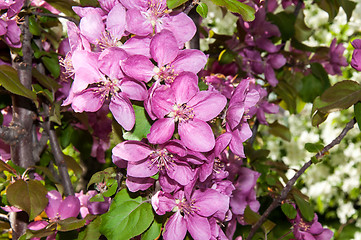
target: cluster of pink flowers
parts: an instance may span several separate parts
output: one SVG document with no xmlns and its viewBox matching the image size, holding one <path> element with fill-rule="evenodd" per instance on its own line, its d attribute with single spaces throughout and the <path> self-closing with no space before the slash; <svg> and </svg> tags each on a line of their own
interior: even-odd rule
<svg viewBox="0 0 361 240">
<path fill-rule="evenodd" d="M 16 15 L 19 13 L 23 6 L 24 2 L 24 0 L 11 0 L 9 1 L 4 1 L 0 2 L 0 10 L 4 10 L 4 9 L 8 10 L 5 13 L 0 16 L 0 36 L 5 42 L 8 46 L 16 48 L 20 48 L 21 46 L 21 42 L 20 37 L 21 31 L 17 23 L 16 19 Z"/>
<path fill-rule="evenodd" d="M 233 221 L 227 233 L 228 237 L 233 237 L 235 221 L 242 219 L 246 206 L 250 205 L 252 210 L 258 211 L 259 206 L 254 188 L 260 174 L 242 166 L 242 158 L 246 158 L 242 144 L 253 134 L 247 122 L 253 115 L 257 115 L 262 123 L 266 124 L 264 112 L 275 113 L 279 109 L 266 101 L 267 91 L 250 78 L 230 84 L 226 91 L 218 91 L 222 83 L 217 86 L 210 84 L 208 90 L 201 91 L 198 86 L 198 74 L 204 67 L 208 58 L 203 52 L 193 49 L 184 49 L 184 44 L 192 38 L 196 30 L 194 23 L 188 16 L 181 12 L 175 12 L 168 9 L 164 0 L 133 1 L 121 0 L 106 1 L 99 1 L 101 8 L 85 7 L 74 7 L 74 11 L 82 18 L 79 27 L 72 23 L 68 23 L 69 50 L 62 62 L 68 76 L 74 80 L 63 105 L 70 105 L 75 112 L 112 113 L 116 121 L 127 131 L 131 131 L 135 123 L 135 115 L 131 101 L 143 101 L 145 110 L 153 123 L 147 138 L 140 141 L 124 141 L 115 146 L 112 151 L 114 163 L 121 168 L 127 168 L 126 185 L 130 191 L 146 190 L 157 184 L 161 188 L 152 198 L 152 204 L 157 214 L 163 215 L 167 212 L 174 212 L 167 223 L 163 235 L 165 239 L 183 239 L 187 231 L 196 239 L 228 239 L 218 224 L 224 221 Z M 108 148 L 105 131 L 101 130 L 97 136 L 98 145 L 92 149 L 102 155 L 102 149 Z M 223 130 L 214 132 L 212 121 L 221 118 Z"/>
</svg>

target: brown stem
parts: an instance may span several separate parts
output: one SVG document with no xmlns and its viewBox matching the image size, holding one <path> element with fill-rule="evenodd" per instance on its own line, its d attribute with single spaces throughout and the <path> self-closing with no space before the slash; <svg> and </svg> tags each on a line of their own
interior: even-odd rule
<svg viewBox="0 0 361 240">
<path fill-rule="evenodd" d="M 183 11 L 185 14 L 189 14 L 194 7 L 198 4 L 199 0 L 192 0 L 191 2 Z"/>
<path fill-rule="evenodd" d="M 20 139 L 15 144 L 11 146 L 11 155 L 12 159 L 15 164 L 24 168 L 27 168 L 35 164 L 32 153 L 33 149 L 33 140 L 31 132 L 33 128 L 34 120 L 36 116 L 34 109 L 35 109 L 33 102 L 29 99 L 15 94 L 12 98 L 13 109 L 13 113 L 12 126 L 18 126 L 24 130 L 24 136 Z M 32 68 L 32 55 L 31 42 L 32 36 L 29 30 L 29 20 L 28 16 L 25 16 L 25 20 L 21 27 L 23 36 L 22 49 L 23 54 L 22 61 L 13 63 L 14 67 L 17 69 L 20 82 L 27 88 L 31 90 L 32 76 L 31 70 Z"/>
<path fill-rule="evenodd" d="M 63 184 L 64 190 L 66 195 L 74 195 L 74 190 L 69 176 L 68 169 L 65 162 L 63 153 L 56 134 L 53 124 L 49 121 L 44 124 L 45 131 L 48 133 L 51 148 L 55 161 L 56 165 L 58 166 L 58 170 L 60 175 L 62 186 Z M 49 106 L 45 104 L 43 104 L 44 112 L 45 110 L 46 115 L 48 115 L 49 111 Z"/>
<path fill-rule="evenodd" d="M 73 22 L 78 25 L 79 23 L 79 21 L 74 18 L 66 16 L 59 15 L 50 13 L 36 12 L 31 12 L 31 14 L 41 16 L 50 17 L 59 18 L 63 18 Z"/>
<path fill-rule="evenodd" d="M 274 200 L 271 204 L 262 215 L 258 221 L 253 225 L 251 230 L 246 240 L 251 240 L 254 235 L 264 222 L 273 210 L 280 205 L 283 200 L 285 200 L 288 194 L 291 190 L 293 186 L 298 179 L 307 169 L 307 168 L 311 166 L 313 162 L 310 160 L 304 164 L 300 170 L 296 172 L 294 176 L 289 180 L 279 196 L 276 198 Z M 335 138 L 331 143 L 326 146 L 319 152 L 314 156 L 317 159 L 321 159 L 324 155 L 327 152 L 332 148 L 340 143 L 341 141 L 346 135 L 349 130 L 351 130 L 356 122 L 355 118 L 354 118 L 349 122 L 347 124 L 340 134 L 340 135 Z"/>
</svg>

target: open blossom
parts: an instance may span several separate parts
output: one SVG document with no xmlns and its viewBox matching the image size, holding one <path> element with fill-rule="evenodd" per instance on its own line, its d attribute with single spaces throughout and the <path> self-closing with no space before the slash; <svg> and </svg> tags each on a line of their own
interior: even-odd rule
<svg viewBox="0 0 361 240">
<path fill-rule="evenodd" d="M 176 78 L 171 86 L 164 86 L 154 93 L 152 104 L 152 111 L 159 119 L 153 124 L 147 137 L 152 144 L 161 144 L 171 139 L 175 129 L 176 123 L 178 123 L 178 132 L 181 140 L 186 147 L 195 151 L 205 152 L 209 151 L 214 147 L 215 141 L 211 127 L 206 122 L 211 120 L 217 116 L 224 108 L 227 101 L 225 97 L 217 91 L 199 91 L 197 84 L 197 76 L 192 73 L 184 72 Z"/>
<path fill-rule="evenodd" d="M 120 69 L 119 62 L 127 56 L 123 50 L 119 49 L 108 49 L 99 54 L 80 50 L 73 52 L 72 60 L 74 68 L 75 76 L 68 98 L 64 101 L 63 105 L 71 104 L 72 108 L 77 112 L 96 112 L 102 107 L 105 102 L 109 102 L 109 108 L 115 118 L 123 128 L 129 131 L 133 128 L 135 121 L 135 116 L 133 107 L 129 99 L 137 100 L 141 101 L 145 99 L 146 95 L 146 89 L 145 84 L 126 77 L 125 78 Z"/>
<path fill-rule="evenodd" d="M 323 64 L 325 69 L 329 74 L 334 75 L 342 75 L 342 72 L 340 68 L 342 65 L 343 67 L 348 66 L 348 63 L 346 59 L 343 55 L 345 48 L 341 43 L 337 45 L 336 37 L 332 42 L 330 46 L 329 57 L 329 61 L 327 61 Z"/>
<path fill-rule="evenodd" d="M 318 217 L 316 213 L 314 217 L 314 218 L 311 222 L 307 222 L 303 219 L 299 210 L 297 210 L 297 214 L 295 219 L 290 220 L 293 225 L 293 233 L 296 239 L 297 240 L 329 240 L 333 237 L 333 233 L 330 229 L 324 228 L 322 227 L 321 223 L 318 222 Z"/>
<path fill-rule="evenodd" d="M 49 200 L 47 207 L 45 208 L 45 212 L 51 222 L 54 222 L 72 217 L 77 217 L 80 211 L 80 202 L 78 198 L 74 196 L 69 196 L 63 199 L 61 195 L 58 191 L 53 190 L 48 192 L 46 196 Z M 47 226 L 48 222 L 42 220 L 40 221 L 36 221 L 29 224 L 28 228 L 32 230 L 38 230 L 43 228 Z"/>
<path fill-rule="evenodd" d="M 158 63 L 156 67 L 146 55 L 137 55 L 131 56 L 124 61 L 122 65 L 122 69 L 125 73 L 127 75 L 135 79 L 147 82 L 153 78 L 160 81 L 163 81 L 167 84 L 171 84 L 180 73 L 186 71 L 196 74 L 204 67 L 207 61 L 207 58 L 203 52 L 195 49 L 191 49 L 179 50 L 174 33 L 164 29 L 153 37 L 150 43 L 150 55 L 153 60 Z"/>
<path fill-rule="evenodd" d="M 126 23 L 127 21 L 126 30 L 129 32 L 139 36 L 146 36 L 154 33 L 158 33 L 164 29 L 166 29 L 174 33 L 179 47 L 183 47 L 184 43 L 192 39 L 196 31 L 196 27 L 192 19 L 182 12 L 172 12 L 167 7 L 166 0 L 147 0 L 143 1 L 125 0 L 119 0 L 127 9 L 126 16 Z"/>
<path fill-rule="evenodd" d="M 172 140 L 156 147 L 151 147 L 144 143 L 136 141 L 125 141 L 115 146 L 112 151 L 113 155 L 124 160 L 128 161 L 127 170 L 127 175 L 133 177 L 142 178 L 151 177 L 159 172 L 160 185 L 168 189 L 173 187 L 165 186 L 172 180 L 182 185 L 187 185 L 194 178 L 194 173 L 188 162 L 187 162 L 185 157 L 187 152 L 186 148 L 178 141 Z"/>
<path fill-rule="evenodd" d="M 191 194 L 182 191 L 178 191 L 173 195 L 159 191 L 152 198 L 152 205 L 157 214 L 161 215 L 171 211 L 175 212 L 169 219 L 166 224 L 163 236 L 165 240 L 183 240 L 188 230 L 194 240 L 204 240 L 211 239 L 212 235 L 210 220 L 212 216 L 218 212 L 221 215 L 225 215 L 229 207 L 229 197 L 226 196 L 213 189 L 207 189 L 205 190 L 196 190 Z M 185 196 L 190 195 L 189 198 Z"/>
</svg>

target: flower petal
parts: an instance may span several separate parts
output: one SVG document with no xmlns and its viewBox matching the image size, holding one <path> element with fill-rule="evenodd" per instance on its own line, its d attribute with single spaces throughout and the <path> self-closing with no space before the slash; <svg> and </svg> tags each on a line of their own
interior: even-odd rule
<svg viewBox="0 0 361 240">
<path fill-rule="evenodd" d="M 59 211 L 58 212 L 60 216 L 60 220 L 62 220 L 71 217 L 77 217 L 80 211 L 80 202 L 78 198 L 74 196 L 69 196 L 64 199 L 59 207 Z"/>
<path fill-rule="evenodd" d="M 172 118 L 162 118 L 158 120 L 150 127 L 150 132 L 147 136 L 148 139 L 150 143 L 155 144 L 160 144 L 164 143 L 169 140 L 172 136 L 174 132 L 175 126 L 174 119 Z"/>
<path fill-rule="evenodd" d="M 134 162 L 143 160 L 147 158 L 153 151 L 149 146 L 141 142 L 137 141 L 125 141 L 123 142 L 118 144 L 113 148 L 112 153 L 114 155 L 118 157 L 127 161 Z"/>
<path fill-rule="evenodd" d="M 198 84 L 198 77 L 194 74 L 190 72 L 184 72 L 177 76 L 176 78 L 172 84 L 170 89 L 173 89 L 175 96 L 177 105 L 178 104 L 182 104 L 187 102 L 199 91 Z"/>
<path fill-rule="evenodd" d="M 167 30 L 162 30 L 161 32 L 155 35 L 151 41 L 150 46 L 150 52 L 153 59 L 157 62 L 159 67 L 160 67 L 172 62 L 176 57 L 177 56 L 179 51 L 178 47 L 177 42 L 172 32 L 171 32 Z"/>
<path fill-rule="evenodd" d="M 127 75 L 137 80 L 146 82 L 150 81 L 155 74 L 156 73 L 152 70 L 154 69 L 154 65 L 146 56 L 140 55 L 135 55 L 128 57 L 121 65 L 122 69 L 126 75 Z"/>
<path fill-rule="evenodd" d="M 186 219 L 187 223 L 187 228 L 189 232 L 194 240 L 200 240 L 211 239 L 211 230 L 210 225 L 207 219 L 196 214 L 192 215 L 187 215 Z"/>
<path fill-rule="evenodd" d="M 194 119 L 184 123 L 180 123 L 178 127 L 178 131 L 181 139 L 185 146 L 192 150 L 196 151 L 205 152 L 212 150 L 215 144 L 215 139 L 211 128 L 205 121 Z"/>
<path fill-rule="evenodd" d="M 129 131 L 132 129 L 135 123 L 135 115 L 133 107 L 131 103 L 127 97 L 125 93 L 118 93 L 114 95 L 113 95 L 110 102 L 109 107 L 109 108 L 117 122 L 126 130 Z"/>
<path fill-rule="evenodd" d="M 175 240 L 184 239 L 185 236 L 187 231 L 187 225 L 185 220 L 178 210 L 177 212 L 172 215 L 169 219 L 165 226 L 165 230 L 163 234 L 164 239 L 171 240 Z"/>
</svg>

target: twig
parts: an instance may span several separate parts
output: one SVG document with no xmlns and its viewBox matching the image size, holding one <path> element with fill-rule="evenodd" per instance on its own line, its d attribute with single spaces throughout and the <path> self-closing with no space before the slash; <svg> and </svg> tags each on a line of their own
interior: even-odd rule
<svg viewBox="0 0 361 240">
<path fill-rule="evenodd" d="M 199 0 L 192 0 L 192 2 L 182 11 L 186 14 L 190 14 L 188 13 L 198 4 Z"/>
<path fill-rule="evenodd" d="M 66 195 L 74 195 L 74 191 L 69 175 L 67 167 L 65 162 L 63 153 L 53 126 L 49 120 L 44 124 L 44 128 L 47 133 L 49 137 L 50 144 L 52 153 L 53 153 L 56 165 L 58 166 L 58 170 L 60 175 L 62 186 L 63 184 L 64 190 Z M 49 106 L 44 103 L 43 106 L 45 114 L 48 115 L 49 113 Z"/>
<path fill-rule="evenodd" d="M 281 193 L 279 197 L 275 198 L 273 202 L 271 204 L 262 215 L 258 221 L 253 225 L 251 230 L 246 240 L 251 240 L 254 235 L 257 231 L 258 229 L 264 222 L 272 211 L 281 204 L 282 201 L 285 200 L 288 194 L 297 180 L 307 169 L 307 168 L 311 166 L 313 162 L 310 160 L 304 164 L 300 170 L 296 172 L 294 176 L 289 180 L 284 188 Z M 327 152 L 332 148 L 340 143 L 341 141 L 346 135 L 349 130 L 351 130 L 356 122 L 355 118 L 354 118 L 349 122 L 347 124 L 338 137 L 335 138 L 331 143 L 326 146 L 319 152 L 314 156 L 317 159 L 321 159 L 324 155 Z"/>
<path fill-rule="evenodd" d="M 41 16 L 50 17 L 59 18 L 63 18 L 73 22 L 76 24 L 79 24 L 79 21 L 76 19 L 71 17 L 59 15 L 54 14 L 50 13 L 36 12 L 31 12 L 31 14 Z"/>
</svg>

